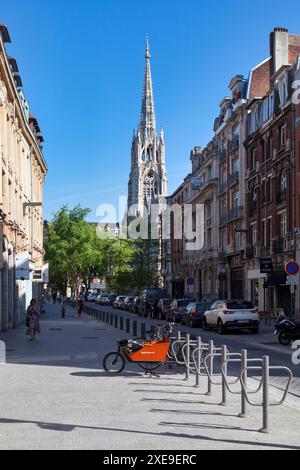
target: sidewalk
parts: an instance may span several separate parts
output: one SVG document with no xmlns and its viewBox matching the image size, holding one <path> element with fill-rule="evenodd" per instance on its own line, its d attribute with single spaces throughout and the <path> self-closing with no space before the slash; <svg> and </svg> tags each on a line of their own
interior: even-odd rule
<svg viewBox="0 0 300 470">
<path fill-rule="evenodd" d="M 0 340 L 6 340 L 8 351 L 8 365 L 0 365 L 0 449 L 155 449 L 159 450 L 212 449 L 300 449 L 299 429 L 300 423 L 299 399 L 291 398 L 288 403 L 271 411 L 272 434 L 267 435 L 256 432 L 261 426 L 261 409 L 249 408 L 249 419 L 238 418 L 240 397 L 229 395 L 229 406 L 223 407 L 216 404 L 220 401 L 220 390 L 216 387 L 212 397 L 205 397 L 206 380 L 202 380 L 200 389 L 194 389 L 194 377 L 187 383 L 179 376 L 162 369 L 161 378 L 146 378 L 138 369 L 128 366 L 121 376 L 110 376 L 103 372 L 101 362 L 104 355 L 115 348 L 115 341 L 126 336 L 123 332 L 85 316 L 80 320 L 76 318 L 74 309 L 68 308 L 66 320 L 59 319 L 58 306 L 49 305 L 45 316 L 41 324 L 42 334 L 35 343 L 30 343 L 25 336 L 25 327 L 0 336 Z M 278 398 L 278 390 L 273 389 L 271 399 Z"/>
</svg>

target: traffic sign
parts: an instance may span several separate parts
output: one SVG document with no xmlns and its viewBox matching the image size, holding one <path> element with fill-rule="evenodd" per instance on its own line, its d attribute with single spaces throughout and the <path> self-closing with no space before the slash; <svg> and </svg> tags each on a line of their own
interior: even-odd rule
<svg viewBox="0 0 300 470">
<path fill-rule="evenodd" d="M 286 284 L 289 285 L 297 285 L 297 278 L 296 280 L 295 276 L 288 276 L 287 279 Z"/>
<path fill-rule="evenodd" d="M 299 264 L 297 262 L 293 261 L 289 261 L 285 266 L 285 272 L 290 276 L 296 276 L 299 272 Z"/>
<path fill-rule="evenodd" d="M 189 277 L 187 280 L 187 285 L 189 286 L 193 286 L 194 285 L 194 281 L 193 277 Z"/>
</svg>

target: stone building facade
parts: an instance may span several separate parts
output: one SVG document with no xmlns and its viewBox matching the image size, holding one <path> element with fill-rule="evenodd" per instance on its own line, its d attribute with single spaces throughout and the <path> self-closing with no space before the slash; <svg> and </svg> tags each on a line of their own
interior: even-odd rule
<svg viewBox="0 0 300 470">
<path fill-rule="evenodd" d="M 282 307 L 285 311 L 300 316 L 300 284 L 298 275 L 296 291 L 293 298 L 284 271 L 286 262 L 293 259 L 300 262 L 300 98 L 299 90 L 300 78 L 300 36 L 292 35 L 284 28 L 275 28 L 270 35 L 270 56 L 250 70 L 249 76 L 236 75 L 229 82 L 230 93 L 221 101 L 219 114 L 214 123 L 214 137 L 205 150 L 195 148 L 192 154 L 192 161 L 213 162 L 212 182 L 201 186 L 193 196 L 188 195 L 191 202 L 213 200 L 212 237 L 214 250 L 210 258 L 207 252 L 207 210 L 206 215 L 206 235 L 205 248 L 189 257 L 184 251 L 184 239 L 173 242 L 171 246 L 172 275 L 180 284 L 179 295 L 188 295 L 192 289 L 192 295 L 203 300 L 210 289 L 213 298 L 245 298 L 252 301 L 260 310 L 272 311 Z M 174 192 L 173 199 L 183 203 L 195 176 L 202 172 L 201 167 L 196 172 L 193 164 L 193 172 L 185 178 L 181 186 Z M 264 273 L 261 265 L 265 258 L 270 258 L 274 271 L 268 274 Z M 187 288 L 186 276 L 195 278 L 194 289 Z M 199 279 L 199 272 L 208 284 L 207 289 Z M 179 282 L 175 277 L 181 277 Z M 213 279 L 210 283 L 211 272 Z"/>
<path fill-rule="evenodd" d="M 299 317 L 299 279 L 296 280 L 298 285 L 294 293 L 288 284 L 284 266 L 291 260 L 299 260 L 299 249 L 298 242 L 300 222 L 299 191 L 298 179 L 300 135 L 296 133 L 298 125 L 296 114 L 299 110 L 299 103 L 293 99 L 295 88 L 299 87 L 296 82 L 300 67 L 300 36 L 289 35 L 287 30 L 280 28 L 271 33 L 271 48 L 270 71 L 267 94 L 253 98 L 248 105 L 246 150 L 247 154 L 246 162 L 247 172 L 246 176 L 247 200 L 247 225 L 248 243 L 246 256 L 248 277 L 246 288 L 247 295 L 262 310 L 272 311 L 279 308 L 289 315 L 295 312 Z M 269 261 L 272 273 L 261 272 L 260 265 L 261 258 Z"/>
<path fill-rule="evenodd" d="M 6 49 L 6 44 L 10 42 L 9 32 L 5 25 L 0 25 L 0 150 L 1 154 L 0 163 L 1 172 L 0 185 L 0 328 L 4 332 L 10 328 L 14 328 L 23 318 L 26 307 L 32 297 L 41 298 L 43 279 L 43 217 L 42 213 L 43 193 L 43 186 L 47 169 L 42 152 L 43 138 L 36 118 L 29 113 L 29 106 L 22 89 L 22 83 L 16 60 L 8 55 Z"/>
</svg>

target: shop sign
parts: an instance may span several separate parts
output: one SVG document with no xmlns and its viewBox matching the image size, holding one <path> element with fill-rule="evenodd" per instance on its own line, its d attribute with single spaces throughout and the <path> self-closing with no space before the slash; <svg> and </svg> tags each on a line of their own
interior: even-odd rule
<svg viewBox="0 0 300 470">
<path fill-rule="evenodd" d="M 272 258 L 261 258 L 260 261 L 260 272 L 263 274 L 268 274 L 273 272 L 273 265 Z"/>
</svg>

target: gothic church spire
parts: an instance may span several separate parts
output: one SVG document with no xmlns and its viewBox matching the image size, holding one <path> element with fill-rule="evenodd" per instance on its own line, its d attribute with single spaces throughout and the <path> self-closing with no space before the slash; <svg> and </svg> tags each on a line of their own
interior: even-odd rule
<svg viewBox="0 0 300 470">
<path fill-rule="evenodd" d="M 144 138 L 155 136 L 156 132 L 156 120 L 154 104 L 153 88 L 152 83 L 151 69 L 150 58 L 151 58 L 150 51 L 148 35 L 147 34 L 146 43 L 146 50 L 145 57 L 146 61 L 143 93 L 141 114 L 140 123 L 140 129 L 143 140 Z"/>
</svg>

